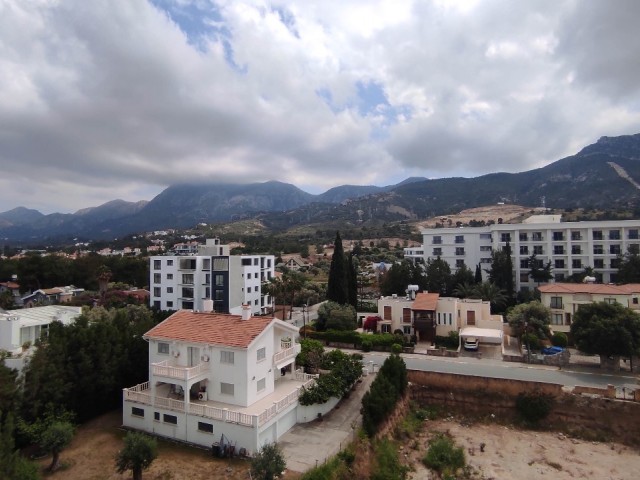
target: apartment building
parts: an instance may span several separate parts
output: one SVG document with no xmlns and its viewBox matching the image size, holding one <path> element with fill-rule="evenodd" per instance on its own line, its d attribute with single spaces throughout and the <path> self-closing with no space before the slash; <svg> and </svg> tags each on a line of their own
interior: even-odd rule
<svg viewBox="0 0 640 480">
<path fill-rule="evenodd" d="M 230 255 L 230 246 L 221 244 L 220 239 L 207 239 L 206 245 L 201 245 L 195 255 L 167 255 L 150 257 L 150 306 L 165 310 L 178 310 L 183 309 L 199 311 L 211 311 L 210 302 L 213 301 L 213 311 L 221 313 L 241 314 L 243 304 L 250 305 L 252 315 L 264 314 L 271 310 L 272 298 L 262 294 L 262 283 L 275 276 L 275 257 L 271 255 Z"/>
<path fill-rule="evenodd" d="M 616 283 L 619 255 L 631 250 L 640 251 L 640 220 L 567 222 L 562 222 L 560 215 L 536 215 L 518 224 L 495 224 L 482 227 L 436 228 L 422 229 L 423 245 L 419 248 L 405 249 L 405 257 L 426 260 L 439 257 L 448 262 L 453 272 L 464 264 L 473 270 L 480 263 L 485 281 L 487 274 L 484 270 L 491 268 L 491 251 L 503 249 L 509 243 L 512 254 L 516 290 L 529 290 L 537 286 L 530 276 L 529 257 L 535 253 L 537 259 L 545 264 L 551 262 L 554 281 L 561 282 L 576 273 L 582 273 L 586 267 L 593 267 L 597 283 Z"/>
</svg>

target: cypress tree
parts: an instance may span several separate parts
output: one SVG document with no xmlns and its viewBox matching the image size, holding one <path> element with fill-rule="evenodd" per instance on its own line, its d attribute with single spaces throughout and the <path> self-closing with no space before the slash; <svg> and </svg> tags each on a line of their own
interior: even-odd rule
<svg viewBox="0 0 640 480">
<path fill-rule="evenodd" d="M 474 283 L 478 284 L 482 283 L 482 274 L 481 267 L 480 263 L 478 263 L 475 270 Z"/>
<path fill-rule="evenodd" d="M 327 299 L 343 305 L 348 303 L 348 289 L 347 266 L 345 260 L 342 242 L 339 232 L 337 232 L 334 244 L 334 251 L 329 272 L 327 292 Z"/>
<path fill-rule="evenodd" d="M 358 305 L 357 276 L 356 265 L 353 258 L 353 253 L 349 254 L 348 267 L 348 301 L 357 311 Z"/>
</svg>

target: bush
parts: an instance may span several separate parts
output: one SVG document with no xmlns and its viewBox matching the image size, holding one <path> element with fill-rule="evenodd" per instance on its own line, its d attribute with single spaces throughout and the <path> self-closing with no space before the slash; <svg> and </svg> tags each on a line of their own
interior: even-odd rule
<svg viewBox="0 0 640 480">
<path fill-rule="evenodd" d="M 555 332 L 552 337 L 551 340 L 552 344 L 555 346 L 566 348 L 568 344 L 568 339 L 567 335 L 563 332 Z"/>
<path fill-rule="evenodd" d="M 527 333 L 522 336 L 522 344 L 526 346 L 531 350 L 539 350 L 541 344 L 539 339 L 536 334 L 532 333 Z"/>
<path fill-rule="evenodd" d="M 402 345 L 396 343 L 391 346 L 391 352 L 395 354 L 399 354 L 401 353 L 403 349 Z"/>
<path fill-rule="evenodd" d="M 370 352 L 372 348 L 372 343 L 368 340 L 363 340 L 361 343 L 361 345 L 362 351 L 366 352 Z"/>
<path fill-rule="evenodd" d="M 436 336 L 435 339 L 436 346 L 445 347 L 449 349 L 456 349 L 460 346 L 459 333 L 456 331 L 452 331 L 446 336 Z"/>
<path fill-rule="evenodd" d="M 440 434 L 431 441 L 427 452 L 422 461 L 424 465 L 436 471 L 442 476 L 455 476 L 457 471 L 466 465 L 466 461 L 464 451 L 462 447 L 457 447 L 452 439 L 446 435 Z"/>
<path fill-rule="evenodd" d="M 533 425 L 537 424 L 539 421 L 547 417 L 553 406 L 554 400 L 553 396 L 537 391 L 532 392 L 521 392 L 516 399 L 516 409 L 522 419 L 527 423 Z"/>
</svg>

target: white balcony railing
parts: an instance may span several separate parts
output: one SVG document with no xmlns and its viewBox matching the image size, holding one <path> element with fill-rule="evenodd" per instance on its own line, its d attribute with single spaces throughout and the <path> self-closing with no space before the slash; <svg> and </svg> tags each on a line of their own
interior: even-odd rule
<svg viewBox="0 0 640 480">
<path fill-rule="evenodd" d="M 296 345 L 287 348 L 282 350 L 274 354 L 273 361 L 274 364 L 277 364 L 283 361 L 294 358 L 298 354 L 298 349 Z"/>
<path fill-rule="evenodd" d="M 189 380 L 208 371 L 209 367 L 209 363 L 204 362 L 192 367 L 177 366 L 168 364 L 168 361 L 161 362 L 152 364 L 152 372 L 154 376 L 162 376 L 182 380 Z"/>
</svg>

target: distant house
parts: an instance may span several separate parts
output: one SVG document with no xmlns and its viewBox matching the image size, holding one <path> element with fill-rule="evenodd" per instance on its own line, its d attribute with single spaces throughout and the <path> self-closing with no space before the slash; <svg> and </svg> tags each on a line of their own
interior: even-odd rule
<svg viewBox="0 0 640 480">
<path fill-rule="evenodd" d="M 411 295 L 404 297 L 395 295 L 386 297 L 381 297 L 378 301 L 378 314 L 382 320 L 377 323 L 378 332 L 387 333 L 393 333 L 397 330 L 402 330 L 403 334 L 411 335 L 415 334 L 420 342 L 434 343 L 436 336 L 446 336 L 452 331 L 460 333 L 461 337 L 473 337 L 487 343 L 502 343 L 503 320 L 501 315 L 494 315 L 490 313 L 490 302 L 474 299 L 461 299 L 453 297 L 441 297 L 436 293 L 420 292 L 413 299 Z"/>
<path fill-rule="evenodd" d="M 66 325 L 72 323 L 82 312 L 80 307 L 76 307 L 56 305 L 48 305 L 26 309 L 12 310 L 0 312 L 0 350 L 5 350 L 13 356 L 5 360 L 6 365 L 12 368 L 21 369 L 28 354 L 22 354 L 22 346 L 27 344 L 34 345 L 37 340 L 48 334 L 49 325 L 56 320 Z"/>
<path fill-rule="evenodd" d="M 575 314 L 580 305 L 596 302 L 617 303 L 630 308 L 640 313 L 640 284 L 629 284 L 619 285 L 588 283 L 555 283 L 540 285 L 541 302 L 551 309 L 551 329 L 560 332 L 569 332 Z"/>
<path fill-rule="evenodd" d="M 5 282 L 0 282 L 0 294 L 6 292 L 10 292 L 13 298 L 14 304 L 17 306 L 22 306 L 22 299 L 20 295 L 20 288 L 19 284 L 13 281 L 9 281 Z"/>
<path fill-rule="evenodd" d="M 198 312 L 180 310 L 145 334 L 144 338 L 149 342 L 149 381 L 123 390 L 123 424 L 127 427 L 210 448 L 213 443 L 225 441 L 250 453 L 256 452 L 263 444 L 273 442 L 297 423 L 316 419 L 317 413 L 313 407 L 300 407 L 297 398 L 302 386 L 313 384 L 315 377 L 296 370 L 295 359 L 301 345 L 294 343 L 297 328 L 283 321 L 269 317 L 252 317 L 248 305 L 241 315 Z"/>
<path fill-rule="evenodd" d="M 72 298 L 84 292 L 86 290 L 72 286 L 57 287 L 46 289 L 39 289 L 32 293 L 22 297 L 22 300 L 24 308 L 30 308 L 36 306 L 61 304 L 70 302 Z"/>
<path fill-rule="evenodd" d="M 309 263 L 305 260 L 299 255 L 283 255 L 282 258 L 284 266 L 288 269 L 294 271 L 298 271 L 302 269 L 305 269 L 309 267 Z"/>
</svg>

